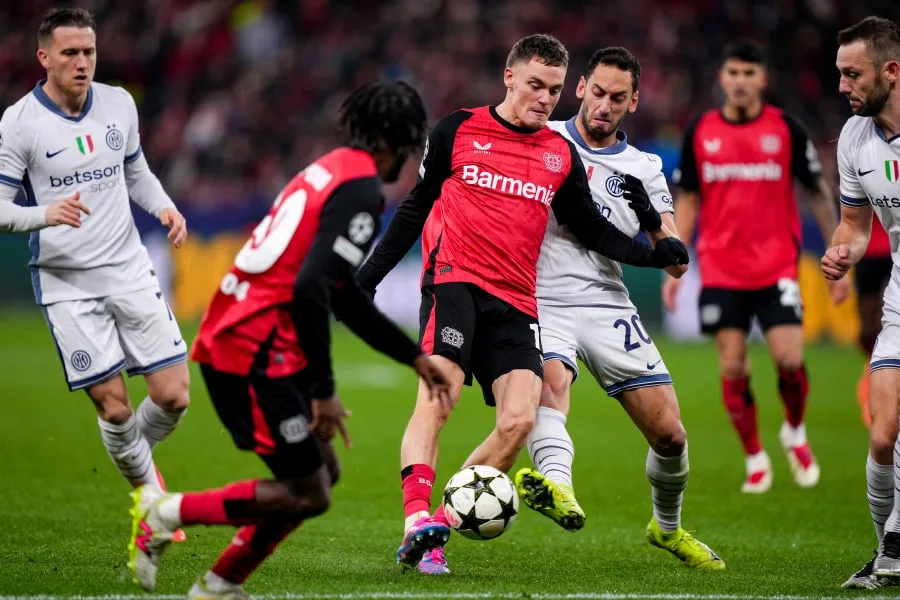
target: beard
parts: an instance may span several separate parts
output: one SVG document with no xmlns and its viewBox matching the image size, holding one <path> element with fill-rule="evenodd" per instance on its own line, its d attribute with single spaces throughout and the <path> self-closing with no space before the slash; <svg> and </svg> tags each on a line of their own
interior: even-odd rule
<svg viewBox="0 0 900 600">
<path fill-rule="evenodd" d="M 616 132 L 624 119 L 624 115 L 617 121 L 610 120 L 610 125 L 595 126 L 591 126 L 589 116 L 586 109 L 583 106 L 580 115 L 581 124 L 589 137 L 595 140 L 601 140 L 608 137 Z"/>
<path fill-rule="evenodd" d="M 887 104 L 891 92 L 891 88 L 880 76 L 877 77 L 872 91 L 866 100 L 859 105 L 853 112 L 859 116 L 870 117 L 874 117 L 879 115 Z"/>
</svg>

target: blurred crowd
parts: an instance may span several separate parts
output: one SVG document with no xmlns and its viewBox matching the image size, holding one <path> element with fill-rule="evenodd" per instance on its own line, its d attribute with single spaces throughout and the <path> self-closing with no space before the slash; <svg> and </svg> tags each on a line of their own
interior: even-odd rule
<svg viewBox="0 0 900 600">
<path fill-rule="evenodd" d="M 715 77 L 723 45 L 736 38 L 754 38 L 768 45 L 772 64 L 769 100 L 797 114 L 827 152 L 848 113 L 846 101 L 838 93 L 834 61 L 836 31 L 870 14 L 900 18 L 900 5 L 894 0 L 481 0 L 92 0 L 74 3 L 94 12 L 98 25 L 98 81 L 126 86 L 137 99 L 142 121 L 142 145 L 150 163 L 174 198 L 200 212 L 270 202 L 284 183 L 311 158 L 334 145 L 334 116 L 341 99 L 356 85 L 375 78 L 404 78 L 423 92 L 432 120 L 457 108 L 498 102 L 503 98 L 502 71 L 508 49 L 523 34 L 552 32 L 566 44 L 572 57 L 567 85 L 554 117 L 568 117 L 576 110 L 575 84 L 594 48 L 625 44 L 642 61 L 641 105 L 626 127 L 633 144 L 676 158 L 682 130 L 696 114 L 719 103 Z M 44 11 L 60 2 L 36 0 L 0 6 L 0 109 L 26 94 L 43 75 L 34 54 L 36 28 Z M 409 188 L 414 168 L 393 192 Z"/>
</svg>

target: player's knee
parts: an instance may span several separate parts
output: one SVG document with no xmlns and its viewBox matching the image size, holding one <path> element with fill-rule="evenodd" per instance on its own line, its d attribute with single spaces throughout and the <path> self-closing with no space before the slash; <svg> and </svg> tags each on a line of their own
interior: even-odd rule
<svg viewBox="0 0 900 600">
<path fill-rule="evenodd" d="M 413 418 L 419 421 L 424 420 L 439 430 L 443 428 L 447 421 L 452 409 L 439 402 L 434 402 L 430 400 L 417 402 L 414 412 Z"/>
<path fill-rule="evenodd" d="M 870 430 L 870 452 L 879 464 L 889 464 L 893 463 L 894 449 L 897 439 L 897 428 L 887 423 L 882 423 L 873 419 Z"/>
<path fill-rule="evenodd" d="M 290 481 L 285 488 L 284 496 L 278 500 L 282 507 L 281 511 L 285 517 L 299 519 L 308 519 L 322 514 L 327 511 L 331 503 L 331 489 L 329 485 L 299 486 Z"/>
<path fill-rule="evenodd" d="M 743 357 L 739 359 L 722 359 L 720 362 L 720 372 L 722 377 L 726 379 L 741 379 L 749 375 L 745 359 Z"/>
<path fill-rule="evenodd" d="M 672 425 L 660 432 L 655 438 L 652 443 L 653 450 L 659 455 L 665 457 L 674 457 L 683 455 L 686 444 L 686 432 L 680 421 L 675 421 Z"/>
<path fill-rule="evenodd" d="M 126 423 L 132 416 L 133 412 L 127 397 L 122 398 L 117 394 L 105 394 L 101 396 L 93 398 L 96 410 L 98 415 L 103 421 L 114 424 L 119 425 Z"/>
<path fill-rule="evenodd" d="M 185 378 L 173 378 L 150 394 L 152 400 L 161 408 L 167 412 L 174 413 L 184 412 L 188 407 L 190 403 L 189 392 L 189 381 Z"/>
<path fill-rule="evenodd" d="M 527 438 L 534 426 L 536 418 L 536 414 L 532 411 L 503 414 L 497 421 L 497 433 L 500 438 L 506 442 L 509 447 L 514 448 L 520 448 L 524 445 Z"/>
</svg>

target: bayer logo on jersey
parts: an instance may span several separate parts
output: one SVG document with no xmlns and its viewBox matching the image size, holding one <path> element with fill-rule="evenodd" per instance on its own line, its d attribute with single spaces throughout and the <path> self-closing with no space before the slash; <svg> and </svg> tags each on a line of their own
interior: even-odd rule
<svg viewBox="0 0 900 600">
<path fill-rule="evenodd" d="M 623 196 L 624 192 L 623 188 L 625 181 L 622 175 L 614 174 L 606 179 L 605 188 L 610 195 L 617 198 Z"/>
</svg>

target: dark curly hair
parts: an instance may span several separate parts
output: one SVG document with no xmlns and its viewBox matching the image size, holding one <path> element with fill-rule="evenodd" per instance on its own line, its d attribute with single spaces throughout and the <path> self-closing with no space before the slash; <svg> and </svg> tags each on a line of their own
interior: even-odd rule
<svg viewBox="0 0 900 600">
<path fill-rule="evenodd" d="M 345 136 L 347 145 L 374 153 L 384 144 L 393 152 L 415 152 L 423 147 L 427 134 L 427 114 L 421 98 L 415 88 L 403 81 L 376 81 L 364 85 L 353 91 L 340 107 L 338 122 L 340 129 Z"/>
</svg>

